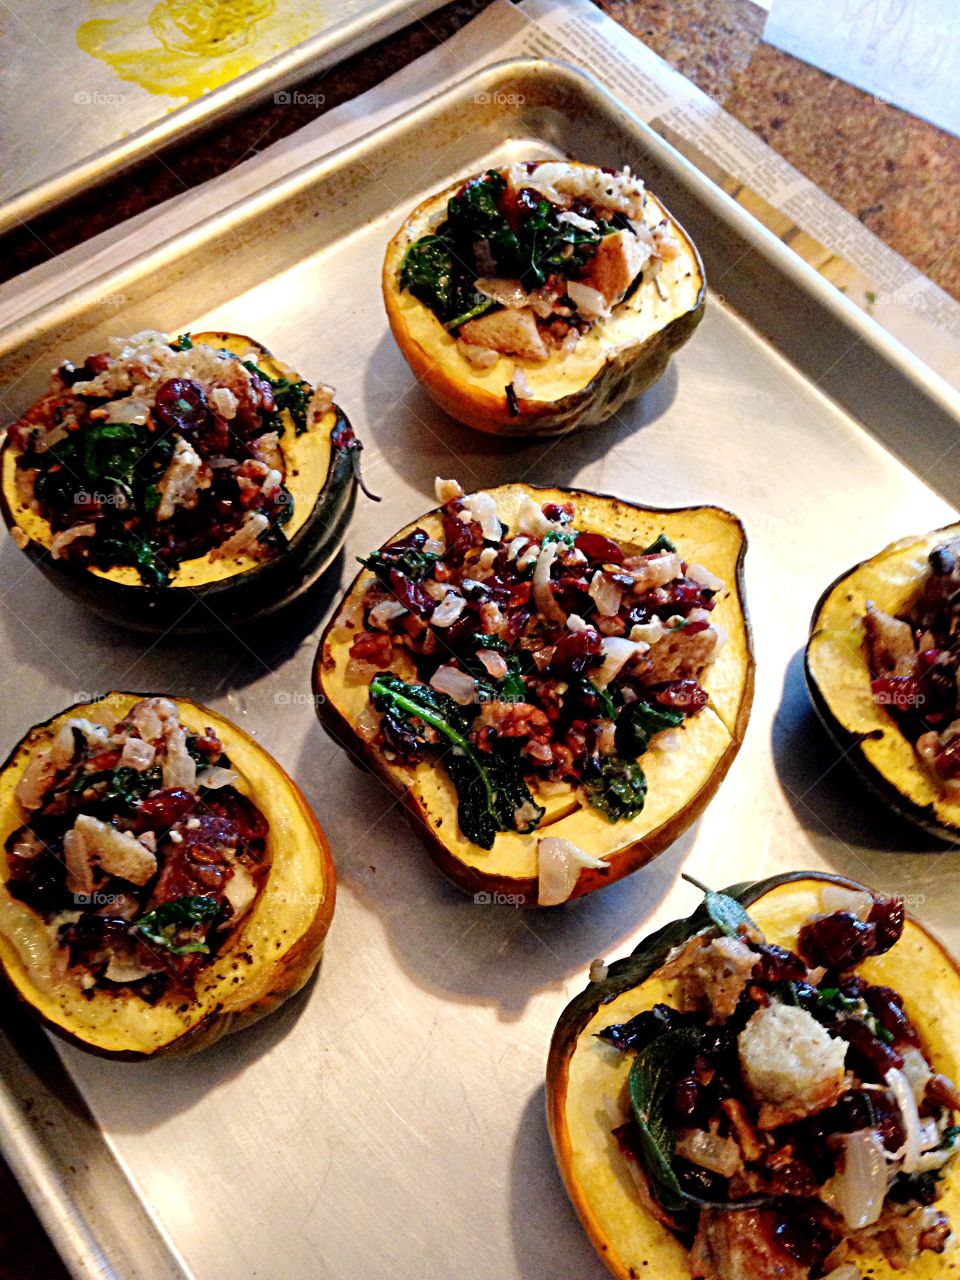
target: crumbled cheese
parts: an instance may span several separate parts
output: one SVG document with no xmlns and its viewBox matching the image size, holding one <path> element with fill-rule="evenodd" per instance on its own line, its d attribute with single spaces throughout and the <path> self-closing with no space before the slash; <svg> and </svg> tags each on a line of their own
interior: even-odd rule
<svg viewBox="0 0 960 1280">
<path fill-rule="evenodd" d="M 209 487 L 211 480 L 209 474 L 205 472 L 201 458 L 189 443 L 182 437 L 177 437 L 172 458 L 158 484 L 161 499 L 156 512 L 157 521 L 171 519 L 178 507 L 189 510 L 195 508 L 198 502 L 200 489 Z"/>
</svg>

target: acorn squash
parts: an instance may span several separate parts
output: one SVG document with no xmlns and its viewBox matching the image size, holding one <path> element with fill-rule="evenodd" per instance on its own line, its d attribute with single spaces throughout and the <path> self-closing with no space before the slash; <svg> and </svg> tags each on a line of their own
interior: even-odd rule
<svg viewBox="0 0 960 1280">
<path fill-rule="evenodd" d="M 253 800 L 270 825 L 267 840 L 268 873 L 248 913 L 201 972 L 191 993 L 172 985 L 152 1004 L 130 991 L 98 987 L 84 992 L 81 982 L 56 968 L 49 928 L 40 914 L 10 893 L 7 839 L 24 821 L 24 812 L 14 792 L 32 759 L 49 744 L 69 717 L 81 716 L 95 724 L 113 723 L 146 695 L 114 691 L 95 703 L 75 705 L 31 729 L 13 751 L 0 772 L 0 971 L 10 989 L 48 1028 L 79 1047 L 113 1059 L 136 1060 L 197 1051 L 267 1015 L 304 986 L 318 964 L 335 905 L 335 871 L 325 835 L 299 789 L 263 747 L 229 721 L 205 707 L 177 698 L 181 722 L 195 734 L 212 727 L 240 778 L 236 789 Z"/>
<path fill-rule="evenodd" d="M 643 507 L 593 492 L 509 484 L 487 490 L 495 501 L 497 518 L 514 530 L 520 505 L 532 499 L 539 505 L 575 503 L 577 528 L 605 536 L 638 553 L 663 534 L 673 540 L 685 558 L 701 562 L 726 583 L 711 617 L 728 632 L 728 641 L 701 680 L 710 702 L 685 722 L 676 751 L 651 751 L 641 758 L 648 785 L 646 803 L 639 815 L 611 823 L 569 786 L 534 796 L 546 813 L 531 834 L 500 830 L 488 850 L 466 838 L 458 824 L 458 796 L 446 769 L 425 758 L 414 767 L 389 759 L 363 733 L 365 712 L 369 713 L 369 680 L 350 676 L 350 651 L 371 574 L 366 568 L 358 575 L 323 633 L 315 664 L 313 683 L 319 719 L 332 737 L 376 772 L 403 801 L 433 860 L 454 883 L 481 900 L 505 901 L 524 906 L 539 906 L 539 841 L 546 836 L 565 840 L 607 863 L 602 867 L 581 867 L 569 899 L 580 897 L 630 874 L 662 852 L 697 819 L 719 787 L 741 745 L 753 699 L 754 661 L 743 587 L 744 530 L 736 517 L 717 507 L 666 509 Z M 395 543 L 418 527 L 442 541 L 441 513 L 435 509 L 390 539 Z"/>
<path fill-rule="evenodd" d="M 955 840 L 960 832 L 960 803 L 948 795 L 922 763 L 915 748 L 901 730 L 890 711 L 875 701 L 871 686 L 871 674 L 864 648 L 864 616 L 868 600 L 887 615 L 896 616 L 908 608 L 924 577 L 929 553 L 940 543 L 960 535 L 960 525 L 951 525 L 924 535 L 901 539 L 842 575 L 824 591 L 814 611 L 805 658 L 805 675 L 813 706 L 844 757 L 881 802 L 902 817 L 941 838 Z"/>
<path fill-rule="evenodd" d="M 612 963 L 605 977 L 576 996 L 561 1014 L 552 1038 L 547 1069 L 546 1098 L 547 1118 L 556 1161 L 572 1202 L 596 1250 L 613 1275 L 625 1280 L 647 1275 L 662 1280 L 690 1280 L 689 1254 L 672 1232 L 643 1207 L 635 1180 L 611 1133 L 616 1124 L 607 1108 L 627 1111 L 624 1090 L 632 1059 L 597 1040 L 597 1032 L 675 998 L 677 979 L 663 980 L 657 975 L 669 952 L 712 922 L 702 905 L 690 918 L 667 925 L 642 942 L 630 956 Z M 891 952 L 867 960 L 857 968 L 870 983 L 890 986 L 904 996 L 906 1013 L 919 1031 L 935 1070 L 955 1080 L 960 1074 L 960 972 L 952 956 L 917 922 L 908 916 L 903 935 Z M 725 890 L 746 908 L 769 942 L 795 949 L 799 927 L 812 914 L 821 910 L 820 893 L 826 883 L 860 890 L 862 886 L 840 877 L 801 871 Z M 960 1214 L 960 1161 L 947 1165 L 939 1207 L 955 1222 Z M 945 1263 L 942 1255 L 925 1253 L 907 1272 L 920 1280 L 943 1276 Z M 877 1280 L 891 1280 L 896 1273 L 883 1258 L 870 1254 L 869 1275 Z"/>
<path fill-rule="evenodd" d="M 398 347 L 423 388 L 443 410 L 464 424 L 487 433 L 514 437 L 559 435 L 580 426 L 600 424 L 662 376 L 672 354 L 687 341 L 702 318 L 706 292 L 703 265 L 693 241 L 653 193 L 646 193 L 642 219 L 647 228 L 663 223 L 675 255 L 663 259 L 656 277 L 645 271 L 635 286 L 581 337 L 571 352 L 554 350 L 546 360 L 502 355 L 488 368 L 475 368 L 465 359 L 455 337 L 430 308 L 399 283 L 410 247 L 441 224 L 449 202 L 464 186 L 462 179 L 424 201 L 408 216 L 387 247 L 382 276 L 382 289 L 389 323 Z M 597 174 L 596 167 L 571 161 L 572 168 Z"/>
<path fill-rule="evenodd" d="M 0 450 L 0 511 L 17 545 L 56 586 L 106 618 L 145 631 L 205 632 L 222 625 L 239 625 L 275 610 L 306 591 L 330 564 L 341 545 L 354 506 L 358 480 L 358 443 L 342 410 L 333 403 L 304 430 L 297 431 L 289 407 L 280 408 L 280 443 L 286 470 L 285 484 L 292 502 L 292 513 L 283 527 L 282 547 L 266 559 L 244 554 L 219 559 L 208 553 L 181 560 L 164 585 L 146 585 L 135 565 L 119 563 L 101 566 L 51 555 L 53 531 L 49 522 L 24 498 L 17 485 L 17 460 L 21 452 L 9 433 Z M 245 358 L 254 351 L 258 368 L 271 379 L 299 383 L 299 377 L 261 345 L 246 336 L 222 332 L 193 333 L 193 347 L 205 345 Z"/>
</svg>

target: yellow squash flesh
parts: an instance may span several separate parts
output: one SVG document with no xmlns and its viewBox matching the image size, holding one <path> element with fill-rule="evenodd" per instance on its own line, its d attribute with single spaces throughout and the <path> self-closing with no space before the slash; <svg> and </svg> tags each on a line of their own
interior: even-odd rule
<svg viewBox="0 0 960 1280">
<path fill-rule="evenodd" d="M 890 808 L 935 834 L 954 840 L 960 831 L 960 803 L 949 799 L 921 763 L 913 746 L 904 736 L 889 711 L 875 702 L 871 690 L 871 675 L 863 646 L 866 603 L 871 600 L 879 610 L 894 616 L 906 611 L 917 594 L 928 567 L 928 554 L 937 544 L 960 535 L 960 524 L 919 536 L 901 539 L 845 574 L 826 590 L 815 611 L 806 653 L 806 675 L 814 706 L 850 764 Z"/>
<path fill-rule="evenodd" d="M 58 977 L 50 962 L 53 951 L 48 925 L 32 909 L 12 897 L 6 887 L 8 868 L 4 842 L 27 819 L 13 792 L 30 760 L 51 741 L 61 723 L 73 715 L 101 723 L 126 714 L 143 695 L 116 692 L 97 702 L 74 706 L 28 732 L 0 773 L 0 970 L 13 990 L 49 1028 L 85 1049 L 114 1058 L 136 1059 L 196 1051 L 270 1013 L 303 986 L 317 966 L 335 905 L 335 873 L 326 837 L 298 788 L 267 752 L 243 731 L 211 710 L 177 698 L 181 720 L 193 733 L 212 727 L 241 778 L 237 788 L 253 800 L 271 825 L 266 846 L 271 869 L 250 911 L 215 958 L 200 974 L 192 998 L 173 988 L 152 1006 L 135 995 L 97 990 L 92 997 L 83 994 L 77 980 Z"/>
<path fill-rule="evenodd" d="M 614 1275 L 625 1280 L 647 1275 L 658 1280 L 690 1280 L 688 1253 L 667 1228 L 642 1207 L 633 1176 L 610 1131 L 630 1115 L 627 1080 L 633 1057 L 600 1042 L 595 1036 L 603 1027 L 623 1022 L 659 1002 L 676 1005 L 678 980 L 663 981 L 655 972 L 638 986 L 629 987 L 602 1003 L 590 1014 L 562 1015 L 552 1042 L 547 1081 L 547 1113 L 556 1158 L 569 1195 L 595 1248 Z M 904 996 L 906 1012 L 919 1030 L 935 1069 L 953 1079 L 960 1079 L 960 973 L 953 958 L 918 922 L 908 918 L 903 937 L 888 954 L 870 959 L 858 970 L 871 982 L 892 987 Z M 788 878 L 747 903 L 750 914 L 770 941 L 795 950 L 798 930 L 810 915 L 822 910 L 821 895 L 825 883 L 851 883 L 809 873 Z M 890 1280 L 908 1273 L 910 1280 L 937 1280 L 944 1275 L 944 1257 L 927 1253 L 905 1273 L 893 1271 L 880 1256 L 869 1258 L 871 1280 Z M 960 1162 L 954 1161 L 945 1172 L 943 1198 L 937 1203 L 955 1225 L 960 1221 Z"/>
<path fill-rule="evenodd" d="M 463 423 L 487 433 L 511 436 L 552 435 L 603 421 L 661 377 L 672 354 L 689 338 L 702 317 L 706 289 L 702 263 L 691 239 L 655 196 L 647 192 L 644 220 L 650 227 L 666 218 L 680 249 L 676 256 L 663 262 L 659 274 L 660 291 L 654 279 L 644 282 L 628 300 L 617 305 L 609 318 L 599 320 L 564 359 L 555 354 L 544 363 L 503 355 L 490 370 L 477 370 L 467 363 L 453 338 L 427 306 L 398 285 L 398 275 L 408 248 L 444 220 L 448 200 L 462 188 L 462 179 L 425 201 L 412 212 L 388 245 L 382 275 L 383 296 L 391 329 L 402 354 L 427 392 L 442 409 Z M 530 392 L 518 397 L 516 414 L 511 412 L 505 391 L 515 368 L 522 371 Z"/>
<path fill-rule="evenodd" d="M 445 770 L 429 758 L 413 768 L 389 762 L 357 732 L 360 717 L 369 704 L 368 683 L 348 676 L 349 650 L 357 632 L 350 624 L 373 577 L 366 569 L 358 576 L 324 633 L 313 674 L 319 717 L 335 739 L 364 759 L 404 801 L 436 862 L 447 875 L 471 894 L 480 891 L 509 893 L 528 906 L 537 905 L 538 840 L 546 835 L 566 839 L 588 852 L 608 859 L 608 872 L 583 868 L 571 897 L 579 897 L 629 874 L 664 850 L 699 816 L 723 779 L 742 741 L 752 700 L 754 664 L 742 582 L 742 562 L 747 541 L 741 524 L 729 513 L 713 506 L 661 511 L 580 490 L 543 489 L 517 484 L 491 488 L 501 522 L 515 528 L 517 510 L 525 496 L 540 504 L 574 501 L 576 528 L 598 532 L 639 553 L 662 533 L 672 539 L 686 559 L 701 563 L 726 582 L 712 618 L 726 629 L 730 638 L 701 682 L 711 697 L 709 705 L 686 722 L 677 751 L 649 752 L 641 759 L 649 786 L 644 810 L 633 820 L 611 823 L 581 800 L 574 789 L 540 799 L 548 811 L 537 830 L 527 836 L 512 831 L 498 834 L 489 852 L 471 842 L 458 829 L 456 792 Z M 418 525 L 442 541 L 441 516 L 433 511 L 394 536 L 400 538 Z M 398 661 L 393 667 L 402 677 L 414 678 Z"/>
</svg>

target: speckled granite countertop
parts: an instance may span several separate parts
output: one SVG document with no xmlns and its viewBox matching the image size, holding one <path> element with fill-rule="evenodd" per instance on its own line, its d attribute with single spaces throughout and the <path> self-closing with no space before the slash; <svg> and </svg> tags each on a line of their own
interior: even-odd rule
<svg viewBox="0 0 960 1280">
<path fill-rule="evenodd" d="M 710 95 L 878 235 L 951 294 L 960 297 L 960 140 L 762 43 L 764 13 L 749 0 L 600 0 L 601 7 Z M 276 106 L 272 102 L 138 167 L 132 174 L 0 238 L 0 278 L 6 279 L 230 167 L 296 129 L 319 112 L 311 106 Z M 371 87 L 442 41 L 484 7 L 487 0 L 460 0 L 318 78 L 323 87 L 325 111 Z M 0 1280 L 67 1280 L 65 1272 L 6 1167 L 0 1161 Z"/>
</svg>

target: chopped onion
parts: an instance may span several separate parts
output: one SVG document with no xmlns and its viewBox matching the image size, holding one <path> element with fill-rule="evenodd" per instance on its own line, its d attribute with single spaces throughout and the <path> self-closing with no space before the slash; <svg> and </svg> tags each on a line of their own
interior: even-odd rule
<svg viewBox="0 0 960 1280">
<path fill-rule="evenodd" d="M 140 738 L 129 736 L 125 740 L 119 763 L 121 767 L 130 767 L 138 771 L 142 771 L 149 768 L 153 765 L 155 756 L 155 748 L 149 743 L 144 741 Z"/>
<path fill-rule="evenodd" d="M 903 1119 L 906 1136 L 904 1145 L 893 1157 L 902 1162 L 902 1171 L 909 1174 L 915 1172 L 921 1153 L 922 1129 L 916 1099 L 907 1078 L 901 1070 L 892 1067 L 887 1073 L 885 1079 L 887 1085 L 892 1090 Z"/>
<path fill-rule="evenodd" d="M 147 967 L 134 957 L 119 957 L 115 955 L 110 958 L 104 973 L 105 978 L 109 981 L 117 983 L 132 983 L 147 977 L 151 974 L 158 971 L 159 965 L 152 967 Z"/>
<path fill-rule="evenodd" d="M 821 891 L 821 909 L 826 914 L 842 911 L 851 913 L 862 921 L 866 920 L 873 906 L 874 900 L 871 894 L 862 890 L 852 890 L 839 885 L 826 884 Z"/>
<path fill-rule="evenodd" d="M 500 353 L 493 349 L 470 342 L 462 336 L 457 339 L 457 348 L 465 360 L 473 367 L 480 370 L 487 370 L 493 367 L 500 358 Z"/>
<path fill-rule="evenodd" d="M 607 869 L 607 863 L 590 855 L 569 841 L 555 837 L 541 838 L 538 845 L 538 903 L 542 906 L 559 905 L 567 901 L 576 886 L 581 867 Z"/>
<path fill-rule="evenodd" d="M 502 654 L 492 650 L 480 649 L 477 657 L 491 678 L 500 679 L 507 675 L 509 669 L 506 661 Z"/>
<path fill-rule="evenodd" d="M 462 497 L 463 491 L 459 483 L 455 480 L 436 477 L 435 482 L 435 493 L 437 501 L 443 505 Z"/>
<path fill-rule="evenodd" d="M 565 210 L 557 215 L 557 221 L 561 223 L 565 222 L 581 230 L 589 232 L 593 232 L 597 230 L 597 223 L 574 212 L 569 210 Z"/>
<path fill-rule="evenodd" d="M 588 627 L 588 623 L 580 616 L 576 614 L 570 614 L 567 619 L 567 629 L 573 632 L 581 631 Z"/>
<path fill-rule="evenodd" d="M 476 699 L 476 683 L 473 677 L 450 665 L 441 665 L 431 678 L 430 685 L 437 691 L 450 697 L 460 705 L 465 706 L 472 704 Z"/>
<path fill-rule="evenodd" d="M 234 862 L 232 872 L 224 888 L 224 896 L 234 912 L 225 926 L 232 929 L 249 909 L 256 897 L 257 887 L 253 878 L 243 864 Z"/>
<path fill-rule="evenodd" d="M 390 629 L 391 622 L 407 613 L 407 609 L 397 600 L 384 600 L 375 605 L 370 612 L 369 619 L 371 624 L 377 629 L 386 631 Z"/>
<path fill-rule="evenodd" d="M 647 647 L 622 637 L 605 637 L 601 643 L 604 657 L 602 667 L 591 676 L 594 684 L 603 689 L 614 679 L 633 656 L 646 651 Z"/>
<path fill-rule="evenodd" d="M 198 773 L 196 779 L 196 786 L 211 790 L 215 790 L 227 786 L 232 786 L 239 782 L 239 776 L 234 770 L 218 766 L 213 766 Z"/>
<path fill-rule="evenodd" d="M 909 1046 L 901 1049 L 901 1055 L 903 1059 L 902 1071 L 910 1086 L 918 1105 L 922 1102 L 925 1096 L 927 1085 L 933 1074 L 930 1066 L 923 1054 L 917 1047 Z"/>
<path fill-rule="evenodd" d="M 676 1153 L 683 1158 L 700 1167 L 729 1179 L 741 1166 L 741 1154 L 738 1144 L 731 1138 L 726 1138 L 697 1129 L 692 1129 L 681 1134 L 676 1146 Z"/>
<path fill-rule="evenodd" d="M 530 539 L 522 535 L 512 539 L 507 548 L 507 557 L 508 561 L 514 560 L 519 554 L 529 543 Z"/>
<path fill-rule="evenodd" d="M 490 276 L 476 279 L 474 283 L 478 292 L 507 308 L 521 309 L 528 304 L 528 295 L 518 281 L 500 277 Z"/>
<path fill-rule="evenodd" d="M 79 538 L 95 536 L 97 529 L 96 523 L 87 522 L 81 524 L 77 524 L 66 530 L 56 534 L 51 541 L 51 557 L 55 560 L 59 559 L 63 549 Z"/>
<path fill-rule="evenodd" d="M 668 629 L 659 617 L 654 617 L 650 622 L 634 625 L 630 632 L 629 639 L 634 642 L 643 643 L 650 646 L 659 641 L 664 635 L 668 634 Z"/>
<path fill-rule="evenodd" d="M 459 618 L 466 604 L 464 598 L 454 591 L 450 590 L 431 616 L 430 621 L 432 625 L 443 628 L 448 627 Z"/>
<path fill-rule="evenodd" d="M 881 1215 L 887 1190 L 887 1164 L 882 1141 L 874 1129 L 865 1129 L 843 1136 L 844 1157 L 842 1170 L 835 1174 L 822 1189 L 822 1199 L 842 1216 L 849 1230 L 858 1230 L 876 1223 Z"/>
<path fill-rule="evenodd" d="M 462 501 L 463 512 L 471 521 L 475 521 L 480 524 L 483 535 L 485 541 L 499 543 L 502 533 L 502 528 L 497 515 L 496 503 L 492 496 L 488 493 L 482 491 L 464 497 Z"/>
<path fill-rule="evenodd" d="M 567 286 L 567 294 L 575 305 L 578 311 L 588 318 L 596 318 L 608 314 L 606 301 L 602 293 L 592 287 L 577 281 L 568 281 Z"/>
<path fill-rule="evenodd" d="M 532 396 L 532 390 L 526 377 L 525 371 L 520 367 L 516 365 L 512 380 L 512 384 L 515 394 L 521 398 L 528 398 Z"/>
<path fill-rule="evenodd" d="M 595 958 L 590 964 L 588 977 L 590 982 L 594 983 L 604 981 L 608 975 L 609 971 L 609 967 L 605 960 L 601 958 Z"/>
<path fill-rule="evenodd" d="M 533 501 L 528 495 L 524 495 L 516 514 L 516 529 L 518 534 L 524 534 L 540 540 L 549 531 L 562 529 L 562 523 L 558 521 L 551 521 L 543 512 L 542 508 Z"/>
<path fill-rule="evenodd" d="M 687 565 L 686 576 L 692 581 L 714 592 L 720 592 L 725 585 L 723 580 L 712 573 L 699 563 L 694 562 Z"/>
<path fill-rule="evenodd" d="M 611 578 L 600 569 L 594 575 L 589 587 L 588 594 L 595 604 L 598 612 L 601 616 L 609 618 L 616 617 L 619 611 L 622 599 L 622 590 Z"/>
<path fill-rule="evenodd" d="M 550 584 L 551 569 L 558 552 L 558 543 L 552 542 L 541 547 L 536 563 L 532 582 L 534 599 L 539 613 L 544 620 L 553 625 L 566 626 L 567 616 L 555 600 Z"/>
</svg>

